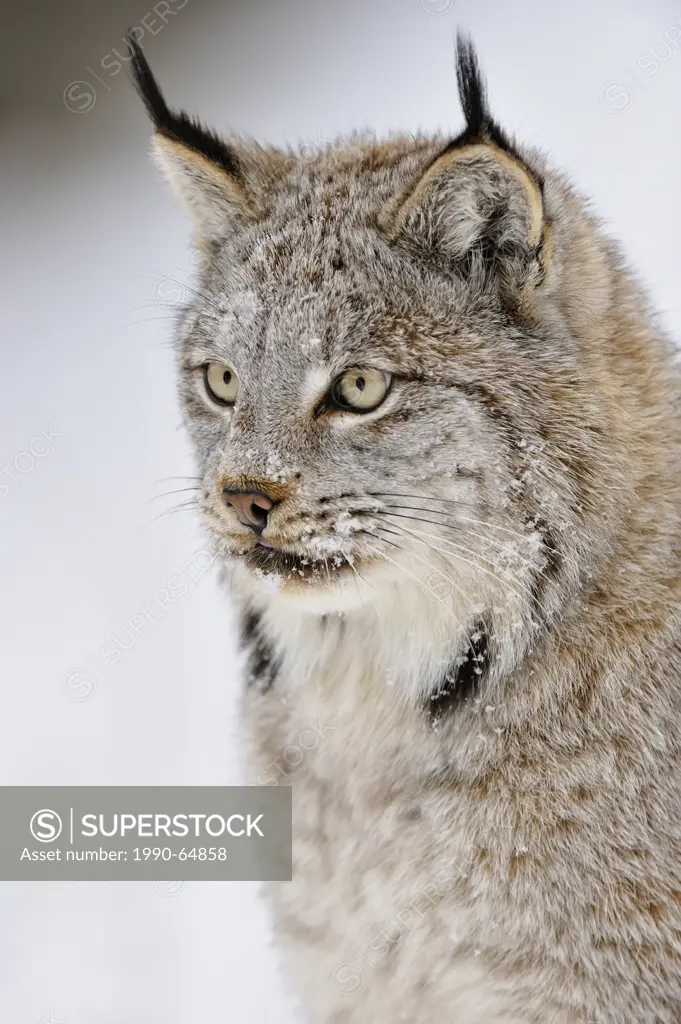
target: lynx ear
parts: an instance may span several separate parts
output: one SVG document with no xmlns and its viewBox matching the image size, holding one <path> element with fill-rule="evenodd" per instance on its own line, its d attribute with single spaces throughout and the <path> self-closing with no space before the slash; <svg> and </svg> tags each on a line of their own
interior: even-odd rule
<svg viewBox="0 0 681 1024">
<path fill-rule="evenodd" d="M 459 36 L 457 40 L 457 75 L 460 98 L 466 121 L 465 130 L 448 145 L 430 165 L 411 192 L 401 199 L 392 217 L 392 233 L 414 246 L 434 251 L 463 274 L 501 274 L 504 283 L 519 286 L 531 279 L 537 284 L 542 276 L 548 251 L 548 229 L 545 223 L 541 180 L 527 166 L 489 114 L 485 87 L 471 42 Z"/>
<path fill-rule="evenodd" d="M 174 190 L 191 214 L 199 243 L 209 245 L 230 233 L 234 228 L 253 219 L 256 210 L 248 192 L 242 169 L 237 156 L 222 139 L 183 112 L 172 112 L 168 107 L 139 44 L 132 33 L 126 38 L 132 54 L 132 73 L 134 82 L 154 125 L 153 150 L 155 159 L 170 182 Z"/>
</svg>

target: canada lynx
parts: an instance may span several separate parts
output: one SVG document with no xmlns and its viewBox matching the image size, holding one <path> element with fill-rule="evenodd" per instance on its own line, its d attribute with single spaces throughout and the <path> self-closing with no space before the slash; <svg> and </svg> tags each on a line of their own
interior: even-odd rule
<svg viewBox="0 0 681 1024">
<path fill-rule="evenodd" d="M 316 1024 L 548 1024 L 678 1024 L 681 1020 L 681 422 L 679 374 L 636 280 L 569 184 L 538 153 L 513 143 L 491 117 L 474 51 L 460 38 L 456 66 L 466 127 L 455 137 L 350 137 L 312 155 L 221 138 L 167 107 L 138 46 L 133 63 L 137 85 L 155 125 L 155 156 L 192 213 L 203 268 L 198 294 L 182 316 L 178 340 L 181 397 L 201 476 L 197 496 L 241 616 L 247 678 L 243 697 L 254 782 L 294 786 L 294 881 L 269 888 L 277 930 L 308 1019 Z"/>
</svg>

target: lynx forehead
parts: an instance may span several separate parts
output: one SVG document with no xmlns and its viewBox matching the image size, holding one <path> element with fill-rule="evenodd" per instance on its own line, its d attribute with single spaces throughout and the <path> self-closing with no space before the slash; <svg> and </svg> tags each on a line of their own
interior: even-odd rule
<svg viewBox="0 0 681 1024">
<path fill-rule="evenodd" d="M 200 470 L 199 502 L 239 610 L 246 661 L 245 714 L 256 781 L 296 786 L 294 883 L 271 892 L 276 921 L 314 1024 L 385 1024 L 455 1020 L 464 1024 L 673 1023 L 681 1018 L 681 387 L 672 349 L 657 329 L 638 284 L 581 199 L 538 153 L 511 140 L 492 117 L 472 46 L 459 38 L 456 69 L 466 127 L 453 137 L 353 136 L 310 155 L 238 139 L 224 140 L 166 104 L 138 46 L 133 63 L 137 86 L 154 122 L 154 153 L 194 220 L 202 277 L 178 330 L 181 399 Z M 384 924 L 406 916 L 409 936 L 389 934 Z M 316 721 L 325 725 L 310 747 L 301 741 Z M 415 896 L 430 893 L 427 914 L 413 910 Z M 381 958 L 371 972 L 357 950 Z M 343 987 L 359 971 L 361 992 Z"/>
</svg>

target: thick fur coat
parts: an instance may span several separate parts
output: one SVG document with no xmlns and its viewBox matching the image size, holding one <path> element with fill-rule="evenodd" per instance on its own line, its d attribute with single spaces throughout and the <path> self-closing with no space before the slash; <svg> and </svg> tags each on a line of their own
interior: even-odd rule
<svg viewBox="0 0 681 1024">
<path fill-rule="evenodd" d="M 198 295 L 182 315 L 178 339 L 181 399 L 199 465 L 198 501 L 226 571 L 241 620 L 245 675 L 243 706 L 251 782 L 294 787 L 294 879 L 268 889 L 287 970 L 312 1024 L 680 1024 L 681 1007 L 681 388 L 673 351 L 656 325 L 638 283 L 579 196 L 537 153 L 517 146 L 491 118 L 472 48 L 460 39 L 457 71 L 466 127 L 455 139 L 398 137 L 381 142 L 358 135 L 311 156 L 217 137 L 186 116 L 169 111 L 138 48 L 134 63 L 138 86 L 154 122 L 156 157 L 193 215 L 202 270 Z M 376 390 L 376 404 L 366 409 L 365 388 Z"/>
</svg>

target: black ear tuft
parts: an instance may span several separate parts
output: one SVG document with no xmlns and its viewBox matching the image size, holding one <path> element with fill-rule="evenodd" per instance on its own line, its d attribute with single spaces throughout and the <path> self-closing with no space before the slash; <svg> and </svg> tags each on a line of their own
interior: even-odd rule
<svg viewBox="0 0 681 1024">
<path fill-rule="evenodd" d="M 225 142 L 209 129 L 182 111 L 175 113 L 169 109 L 139 43 L 131 30 L 127 33 L 126 40 L 132 56 L 131 66 L 133 81 L 157 132 L 169 139 L 190 148 L 221 168 L 231 176 L 240 179 L 241 173 L 237 159 Z"/>
<path fill-rule="evenodd" d="M 459 96 L 466 122 L 466 130 L 472 137 L 481 138 L 490 119 L 488 109 L 485 83 L 482 77 L 474 46 L 470 38 L 458 32 L 456 48 L 456 67 Z"/>
<path fill-rule="evenodd" d="M 456 68 L 460 98 L 466 127 L 431 159 L 408 194 L 400 197 L 396 213 L 394 207 L 386 219 L 393 238 L 398 238 L 413 251 L 436 259 L 439 266 L 483 288 L 491 282 L 498 286 L 503 297 L 516 304 L 527 283 L 538 284 L 544 260 L 545 222 L 542 180 L 494 120 L 488 108 L 485 84 L 473 45 L 467 37 L 458 35 L 456 50 Z"/>
<path fill-rule="evenodd" d="M 165 127 L 170 125 L 172 117 L 155 78 L 140 46 L 132 31 L 128 30 L 125 38 L 132 57 L 131 64 L 132 75 L 135 86 L 155 127 L 164 133 Z"/>
<path fill-rule="evenodd" d="M 510 148 L 508 139 L 493 119 L 489 111 L 486 86 L 479 64 L 476 52 L 471 39 L 459 32 L 457 36 L 456 49 L 456 67 L 459 96 L 466 123 L 466 127 L 456 141 L 457 146 L 474 142 L 490 141 L 505 149 Z"/>
</svg>

